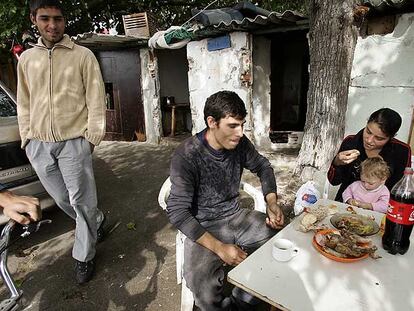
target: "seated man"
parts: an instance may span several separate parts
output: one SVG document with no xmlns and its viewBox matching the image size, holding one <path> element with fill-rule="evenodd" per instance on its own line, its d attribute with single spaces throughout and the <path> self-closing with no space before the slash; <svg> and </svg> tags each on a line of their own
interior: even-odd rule
<svg viewBox="0 0 414 311">
<path fill-rule="evenodd" d="M 0 206 L 3 210 L 3 214 L 21 224 L 28 224 L 32 221 L 36 221 L 40 220 L 41 216 L 41 211 L 39 205 L 39 201 L 37 198 L 24 196 L 17 196 L 6 190 L 2 184 L 0 184 Z"/>
<path fill-rule="evenodd" d="M 225 275 L 223 264 L 236 266 L 247 257 L 247 251 L 253 251 L 263 244 L 283 226 L 284 216 L 277 203 L 276 184 L 274 173 L 269 161 L 258 153 L 247 137 L 242 134 L 247 112 L 244 103 L 236 93 L 228 91 L 221 91 L 212 95 L 207 99 L 204 111 L 204 118 L 207 128 L 182 143 L 175 152 L 171 161 L 170 176 L 172 184 L 170 195 L 167 202 L 167 212 L 171 223 L 187 236 L 184 247 L 184 277 L 194 296 L 196 305 L 202 310 L 231 310 L 235 308 L 249 310 L 254 302 L 253 297 L 242 291 L 235 288 L 231 297 L 224 297 L 223 286 Z M 245 167 L 259 176 L 267 205 L 267 216 L 259 212 L 240 208 L 239 199 L 239 189 L 242 173 Z"/>
</svg>

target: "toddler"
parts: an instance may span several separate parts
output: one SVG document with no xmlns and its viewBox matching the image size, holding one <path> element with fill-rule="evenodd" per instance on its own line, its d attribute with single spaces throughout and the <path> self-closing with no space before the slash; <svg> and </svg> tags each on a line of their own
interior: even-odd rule
<svg viewBox="0 0 414 311">
<path fill-rule="evenodd" d="M 375 157 L 371 158 L 368 158 L 361 163 L 361 167 L 360 180 L 354 182 L 346 188 L 342 195 L 343 201 L 351 205 L 366 209 L 373 210 L 379 212 L 386 213 L 390 197 L 390 192 L 384 184 L 387 179 L 390 175 L 390 171 L 386 162 L 381 157 Z"/>
</svg>

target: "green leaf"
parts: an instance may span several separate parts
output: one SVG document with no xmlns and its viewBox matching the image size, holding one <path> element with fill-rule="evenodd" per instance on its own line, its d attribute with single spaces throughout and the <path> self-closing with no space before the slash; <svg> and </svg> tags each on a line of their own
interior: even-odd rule
<svg viewBox="0 0 414 311">
<path fill-rule="evenodd" d="M 23 279 L 18 279 L 14 281 L 15 286 L 18 288 L 20 288 L 22 285 L 24 281 Z"/>
<path fill-rule="evenodd" d="M 134 222 L 128 222 L 130 223 L 126 224 L 128 230 L 136 230 L 136 226 Z"/>
<path fill-rule="evenodd" d="M 191 9 L 195 8 L 202 9 L 212 2 L 211 0 L 109 0 L 105 1 L 93 0 L 67 0 L 62 3 L 65 12 L 67 24 L 66 33 L 72 35 L 92 31 L 97 27 L 100 29 L 110 27 L 111 21 L 119 21 L 117 29 L 121 35 L 124 31 L 122 21 L 122 15 L 143 12 L 151 12 L 155 18 L 159 29 L 166 29 L 172 25 L 181 25 L 191 17 Z M 19 41 L 23 32 L 32 28 L 29 17 L 28 0 L 1 0 L 0 13 L 0 41 L 10 48 L 11 40 L 15 35 Z M 273 10 L 282 12 L 288 9 L 293 10 L 297 10 L 303 13 L 307 12 L 307 5 L 308 1 L 300 0 L 259 0 L 255 2 L 258 6 L 269 10 Z M 220 0 L 208 8 L 213 9 L 227 7 L 232 7 L 238 1 L 230 0 Z"/>
</svg>

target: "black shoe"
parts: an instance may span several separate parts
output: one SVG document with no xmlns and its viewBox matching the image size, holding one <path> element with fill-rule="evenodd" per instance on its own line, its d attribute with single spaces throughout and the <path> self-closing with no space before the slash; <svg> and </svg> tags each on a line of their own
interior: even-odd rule
<svg viewBox="0 0 414 311">
<path fill-rule="evenodd" d="M 88 262 L 83 262 L 76 260 L 75 267 L 75 269 L 76 279 L 79 285 L 87 282 L 90 281 L 94 273 L 95 264 L 94 260 L 86 261 Z"/>
<path fill-rule="evenodd" d="M 99 243 L 103 241 L 105 237 L 104 225 L 106 221 L 106 217 L 104 213 L 103 218 L 103 219 L 97 230 L 97 243 Z"/>
</svg>

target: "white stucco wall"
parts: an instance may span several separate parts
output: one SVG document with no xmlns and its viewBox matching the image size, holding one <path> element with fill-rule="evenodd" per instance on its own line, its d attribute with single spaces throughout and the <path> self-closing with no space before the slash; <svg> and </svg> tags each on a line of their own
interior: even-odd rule
<svg viewBox="0 0 414 311">
<path fill-rule="evenodd" d="M 351 83 L 349 92 L 345 134 L 355 133 L 364 127 L 369 116 L 372 112 L 383 107 L 389 107 L 399 112 L 403 119 L 402 125 L 397 137 L 404 142 L 408 142 L 410 128 L 414 104 L 414 13 L 404 14 L 399 17 L 393 32 L 385 35 L 372 35 L 365 38 L 359 37 L 356 46 L 351 77 Z"/>
<path fill-rule="evenodd" d="M 271 41 L 265 37 L 259 36 L 255 36 L 253 42 L 253 53 L 252 57 L 253 61 L 253 74 L 252 107 L 252 129 L 253 139 L 256 147 L 262 150 L 270 149 L 272 144 L 269 137 L 271 109 L 270 85 L 271 63 Z"/>
<path fill-rule="evenodd" d="M 251 71 L 251 58 L 250 37 L 247 33 L 241 32 L 235 32 L 230 34 L 231 42 L 231 47 L 222 50 L 212 51 L 207 51 L 207 39 L 190 42 L 187 46 L 187 55 L 189 66 L 188 78 L 189 82 L 190 104 L 192 113 L 193 127 L 193 135 L 205 128 L 203 116 L 203 111 L 205 102 L 208 96 L 218 91 L 225 90 L 230 90 L 236 92 L 241 98 L 245 102 L 248 115 L 246 119 L 245 130 L 247 136 L 251 130 L 250 114 L 251 106 L 251 87 L 243 84 L 240 77 L 244 72 Z"/>
<path fill-rule="evenodd" d="M 155 56 L 151 59 L 149 49 L 140 48 L 141 72 L 142 96 L 145 117 L 146 137 L 146 142 L 159 144 L 161 136 L 161 112 L 159 90 L 158 65 Z"/>
</svg>

